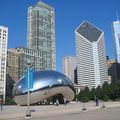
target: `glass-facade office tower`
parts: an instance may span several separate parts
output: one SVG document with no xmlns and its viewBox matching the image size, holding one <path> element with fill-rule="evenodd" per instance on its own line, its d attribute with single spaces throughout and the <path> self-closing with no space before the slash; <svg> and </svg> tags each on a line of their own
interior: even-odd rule
<svg viewBox="0 0 120 120">
<path fill-rule="evenodd" d="M 90 89 L 94 87 L 96 88 L 98 85 L 102 85 L 105 81 L 108 81 L 107 66 L 106 59 L 106 55 L 104 41 L 104 32 L 99 29 L 90 23 L 85 21 L 76 29 L 75 33 L 76 37 L 76 43 L 77 61 L 77 72 L 78 84 L 81 86 L 89 87 Z"/>
<path fill-rule="evenodd" d="M 28 24 L 27 28 L 28 32 L 27 39 L 28 40 L 27 43 L 28 48 L 31 49 L 35 50 L 40 51 L 42 55 L 42 60 L 41 58 L 42 64 L 41 68 L 42 67 L 44 69 L 55 69 L 55 30 L 54 13 L 54 9 L 50 6 L 40 1 L 34 6 L 30 6 L 28 9 Z"/>
<path fill-rule="evenodd" d="M 114 21 L 113 24 L 113 33 L 115 44 L 115 49 L 116 53 L 115 56 L 116 54 L 116 59 L 119 64 L 120 62 L 120 21 Z"/>
<path fill-rule="evenodd" d="M 6 63 L 7 53 L 7 49 L 8 35 L 8 28 L 3 26 L 0 26 L 0 95 L 2 95 L 4 100 L 5 100 L 6 88 Z"/>
</svg>

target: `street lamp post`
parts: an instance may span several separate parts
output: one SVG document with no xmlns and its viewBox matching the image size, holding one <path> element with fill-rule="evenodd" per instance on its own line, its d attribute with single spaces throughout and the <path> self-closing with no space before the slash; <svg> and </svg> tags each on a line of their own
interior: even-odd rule
<svg viewBox="0 0 120 120">
<path fill-rule="evenodd" d="M 27 63 L 28 67 L 27 65 L 28 71 L 27 69 L 28 73 L 28 90 L 27 103 L 27 108 L 26 117 L 31 117 L 30 106 L 30 98 L 29 93 L 30 95 L 30 89 L 29 91 L 30 87 L 30 60 L 28 59 Z"/>
</svg>

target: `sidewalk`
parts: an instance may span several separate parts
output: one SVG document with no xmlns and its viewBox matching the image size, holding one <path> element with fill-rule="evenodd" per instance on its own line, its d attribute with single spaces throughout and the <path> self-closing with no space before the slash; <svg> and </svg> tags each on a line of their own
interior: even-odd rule
<svg viewBox="0 0 120 120">
<path fill-rule="evenodd" d="M 87 102 L 89 103 L 85 103 L 85 106 L 87 110 L 82 111 L 83 107 L 83 103 L 70 103 L 65 106 L 63 105 L 58 106 L 52 105 L 47 105 L 35 106 L 31 106 L 30 109 L 34 112 L 31 112 L 31 114 L 32 118 L 39 117 L 55 116 L 60 115 L 75 113 L 85 112 L 90 111 L 98 110 L 101 109 L 102 111 L 102 107 L 103 103 L 101 101 L 99 105 L 100 106 L 95 106 L 95 102 Z M 0 111 L 0 120 L 19 118 L 25 118 L 26 112 L 27 107 L 25 106 L 3 106 L 3 111 Z M 120 107 L 120 102 L 104 102 L 105 108 L 103 109 L 107 109 L 116 107 Z"/>
</svg>

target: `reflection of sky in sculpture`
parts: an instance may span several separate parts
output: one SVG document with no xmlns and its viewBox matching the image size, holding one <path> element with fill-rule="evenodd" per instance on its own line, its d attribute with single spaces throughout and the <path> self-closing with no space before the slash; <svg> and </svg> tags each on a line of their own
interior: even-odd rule
<svg viewBox="0 0 120 120">
<path fill-rule="evenodd" d="M 34 78 L 33 84 L 33 88 L 30 89 L 30 92 L 32 92 L 42 89 L 40 90 L 47 88 L 62 86 L 67 86 L 72 87 L 70 88 L 74 90 L 74 88 L 73 84 L 70 79 L 63 74 L 55 71 L 50 70 L 48 71 L 38 71 L 34 72 L 33 77 L 34 75 L 33 80 Z M 24 94 L 28 91 L 27 90 L 25 87 L 24 82 L 24 77 L 22 78 L 17 82 L 15 88 L 14 86 L 13 95 L 17 95 Z"/>
</svg>

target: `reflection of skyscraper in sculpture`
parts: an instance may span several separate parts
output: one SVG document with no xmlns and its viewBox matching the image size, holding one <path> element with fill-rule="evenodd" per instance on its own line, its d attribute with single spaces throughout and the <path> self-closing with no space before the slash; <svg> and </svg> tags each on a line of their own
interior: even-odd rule
<svg viewBox="0 0 120 120">
<path fill-rule="evenodd" d="M 40 1 L 34 6 L 30 6 L 28 9 L 28 25 L 27 30 L 28 28 L 27 45 L 29 49 L 31 49 L 36 50 L 41 52 L 41 55 L 39 56 L 42 56 L 41 60 L 40 60 L 42 64 L 41 67 L 43 69 L 55 69 L 55 36 L 54 27 L 55 29 L 54 22 L 54 9 L 50 6 Z"/>
<path fill-rule="evenodd" d="M 8 35 L 8 28 L 6 27 L 0 26 L 0 95 L 3 95 L 3 99 L 5 100 L 5 96 L 6 86 L 6 63 L 7 53 L 7 49 Z"/>
<path fill-rule="evenodd" d="M 82 86 L 88 86 L 89 88 L 96 87 L 99 85 L 101 85 L 106 81 L 108 80 L 107 71 L 106 56 L 105 52 L 104 37 L 104 33 L 99 29 L 88 22 L 83 22 L 76 30 L 75 32 L 76 36 L 76 43 L 77 61 L 77 72 L 78 84 Z"/>
<path fill-rule="evenodd" d="M 115 51 L 116 49 L 115 53 L 116 52 L 115 56 L 116 54 L 116 59 L 119 64 L 120 62 L 120 21 L 116 20 L 118 21 L 114 21 L 113 24 L 113 33 L 115 44 Z"/>
</svg>

